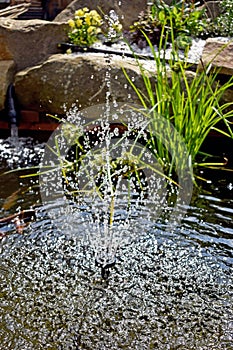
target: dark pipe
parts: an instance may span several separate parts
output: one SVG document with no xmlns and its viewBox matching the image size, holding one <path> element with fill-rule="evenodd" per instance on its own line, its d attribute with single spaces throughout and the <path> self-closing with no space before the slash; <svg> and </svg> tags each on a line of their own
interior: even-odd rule
<svg viewBox="0 0 233 350">
<path fill-rule="evenodd" d="M 109 55 L 118 55 L 131 58 L 153 60 L 155 59 L 153 54 L 152 53 L 144 54 L 133 52 L 128 52 L 117 50 L 110 49 L 106 48 L 84 47 L 82 47 L 69 43 L 60 43 L 59 45 L 58 43 L 58 47 L 64 54 L 69 49 L 72 51 L 70 52 L 85 53 L 89 52 L 94 53 L 101 53 Z M 197 67 L 197 65 L 198 64 L 189 62 L 190 66 L 189 65 L 189 70 L 196 71 Z M 169 63 L 169 59 L 164 58 L 166 59 L 164 60 Z"/>
<path fill-rule="evenodd" d="M 88 47 L 81 47 L 73 44 L 67 43 L 60 43 L 58 46 L 62 51 L 64 54 L 69 49 L 73 52 L 85 53 L 87 52 L 96 53 L 113 54 L 128 57 L 133 58 L 137 57 L 138 58 L 154 59 L 154 56 L 151 54 L 140 54 L 128 52 L 114 50 L 102 48 Z"/>
<path fill-rule="evenodd" d="M 20 116 L 19 111 L 17 105 L 17 101 L 14 87 L 12 83 L 8 86 L 8 87 L 7 91 L 5 107 L 6 112 L 8 120 L 9 126 L 10 127 L 13 125 L 19 126 L 19 122 Z"/>
</svg>

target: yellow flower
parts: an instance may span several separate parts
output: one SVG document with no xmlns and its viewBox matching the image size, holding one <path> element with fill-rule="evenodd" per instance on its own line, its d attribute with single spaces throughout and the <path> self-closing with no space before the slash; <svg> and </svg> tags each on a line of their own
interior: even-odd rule
<svg viewBox="0 0 233 350">
<path fill-rule="evenodd" d="M 101 17 L 96 10 L 92 10 L 91 12 L 90 10 L 90 15 L 92 18 L 92 24 L 95 25 L 100 26 L 101 24 L 102 19 Z"/>
<path fill-rule="evenodd" d="M 78 9 L 80 10 L 75 11 L 75 17 L 81 17 L 85 14 L 84 13 L 83 9 Z"/>
<path fill-rule="evenodd" d="M 92 24 L 98 26 L 100 26 L 102 23 L 102 21 L 100 17 L 98 17 L 100 18 L 96 17 L 92 19 Z"/>
<path fill-rule="evenodd" d="M 113 24 L 113 28 L 118 32 L 121 32 L 122 30 L 122 24 L 119 23 L 114 26 Z"/>
<path fill-rule="evenodd" d="M 85 14 L 85 21 L 88 26 L 91 26 L 91 19 L 90 14 Z"/>
<path fill-rule="evenodd" d="M 88 35 L 95 34 L 96 30 L 97 29 L 93 26 L 91 26 L 87 29 L 87 33 L 90 34 Z"/>
<path fill-rule="evenodd" d="M 83 12 L 89 12 L 89 8 L 85 7 L 81 10 L 83 10 Z"/>
<path fill-rule="evenodd" d="M 66 54 L 71 54 L 72 52 L 72 50 L 70 48 L 66 50 Z"/>
<path fill-rule="evenodd" d="M 68 25 L 72 28 L 76 27 L 75 26 L 75 22 L 71 19 L 68 20 Z"/>
<path fill-rule="evenodd" d="M 96 28 L 96 34 L 98 34 L 102 32 L 103 31 L 99 28 Z"/>
<path fill-rule="evenodd" d="M 78 28 L 82 26 L 83 23 L 82 19 L 77 19 L 76 22 L 76 24 Z"/>
<path fill-rule="evenodd" d="M 98 13 L 96 10 L 91 10 L 90 12 L 90 16 L 94 17 L 93 18 L 100 15 Z"/>
</svg>

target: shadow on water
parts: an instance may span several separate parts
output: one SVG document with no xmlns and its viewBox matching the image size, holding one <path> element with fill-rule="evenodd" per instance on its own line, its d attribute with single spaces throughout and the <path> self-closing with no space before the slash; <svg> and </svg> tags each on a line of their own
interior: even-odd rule
<svg viewBox="0 0 233 350">
<path fill-rule="evenodd" d="M 1 214 L 12 213 L 19 208 L 26 208 L 36 203 L 37 219 L 24 229 L 23 234 L 15 233 L 15 228 L 10 224 L 0 228 L 8 233 L 0 241 L 1 257 L 0 269 L 1 280 L 0 349 L 24 350 L 55 349 L 100 349 L 160 349 L 207 350 L 232 349 L 233 319 L 233 279 L 232 275 L 233 203 L 232 198 L 233 184 L 231 178 L 218 179 L 206 189 L 194 193 L 192 202 L 182 223 L 174 232 L 166 231 L 166 222 L 146 223 L 140 213 L 131 223 L 136 238 L 130 242 L 125 241 L 116 254 L 116 263 L 111 269 L 109 278 L 105 280 L 101 278 L 99 269 L 95 264 L 95 253 L 82 234 L 83 222 L 87 220 L 85 212 L 72 218 L 75 222 L 75 229 L 71 230 L 68 224 L 64 227 L 63 221 L 65 213 L 60 212 L 60 219 L 55 228 L 47 214 L 48 208 L 39 204 L 39 196 L 33 188 L 31 180 L 24 180 L 23 188 L 32 188 L 23 194 L 13 195 L 22 181 L 15 173 L 0 177 L 1 205 L 12 195 L 12 202 Z M 51 203 L 55 212 L 60 210 L 59 203 Z"/>
</svg>

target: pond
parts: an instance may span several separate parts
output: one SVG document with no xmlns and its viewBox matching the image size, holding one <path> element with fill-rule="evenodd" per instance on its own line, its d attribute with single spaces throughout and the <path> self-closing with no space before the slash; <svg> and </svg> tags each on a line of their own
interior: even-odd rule
<svg viewBox="0 0 233 350">
<path fill-rule="evenodd" d="M 169 231 L 164 222 L 151 218 L 151 222 L 147 222 L 141 213 L 136 213 L 133 222 L 134 239 L 123 241 L 116 253 L 116 264 L 111 269 L 108 279 L 102 280 L 98 266 L 96 266 L 93 248 L 82 236 L 83 223 L 86 219 L 85 209 L 81 215 L 75 217 L 75 226 L 64 225 L 66 213 L 60 211 L 60 204 L 57 200 L 42 206 L 38 185 L 38 179 L 26 178 L 22 180 L 16 172 L 3 174 L 13 166 L 14 158 L 6 141 L 1 141 L 1 155 L 5 154 L 1 161 L 0 193 L 1 217 L 12 214 L 22 209 L 35 208 L 36 219 L 24 228 L 22 233 L 17 233 L 14 224 L 2 224 L 1 255 L 0 269 L 1 273 L 1 306 L 0 349 L 25 350 L 54 349 L 100 349 L 160 349 L 207 350 L 232 349 L 233 337 L 233 278 L 232 271 L 233 257 L 232 253 L 233 243 L 233 186 L 232 177 L 227 172 L 211 173 L 212 183 L 207 183 L 204 189 L 196 189 L 184 219 L 175 230 Z M 17 152 L 18 156 L 15 162 L 24 161 L 33 164 L 37 163 L 43 151 L 43 145 L 33 145 L 30 140 L 23 140 L 23 153 Z M 59 220 L 54 225 L 48 213 L 52 209 L 58 212 Z"/>
</svg>

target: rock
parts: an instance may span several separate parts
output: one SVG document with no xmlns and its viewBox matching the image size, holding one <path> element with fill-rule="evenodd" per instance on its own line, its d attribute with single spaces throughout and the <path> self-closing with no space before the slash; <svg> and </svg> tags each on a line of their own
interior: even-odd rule
<svg viewBox="0 0 233 350">
<path fill-rule="evenodd" d="M 227 42 L 217 38 L 210 38 L 206 40 L 206 43 L 203 50 L 202 57 L 203 64 L 206 65 L 211 62 L 212 66 L 216 68 L 219 68 L 219 73 L 227 75 L 233 75 L 233 43 L 230 41 Z"/>
<path fill-rule="evenodd" d="M 4 18 L 0 18 L 0 60 L 14 60 L 16 66 L 16 70 L 18 71 L 31 66 L 35 65 L 39 62 L 48 58 L 51 54 L 59 52 L 57 45 L 60 42 L 66 40 L 67 36 L 66 31 L 67 25 L 61 23 L 42 21 L 44 20 L 17 20 Z"/>
<path fill-rule="evenodd" d="M 219 38 L 208 38 L 203 50 L 202 57 L 202 61 L 205 67 L 211 62 L 212 67 L 218 69 L 220 81 L 224 82 L 228 79 L 230 79 L 233 74 L 233 43 L 230 41 L 224 41 Z M 233 103 L 233 88 L 228 88 L 224 93 L 221 99 L 222 103 Z M 229 109 L 233 109 L 230 106 Z M 202 70 L 202 65 L 201 68 Z"/>
<path fill-rule="evenodd" d="M 15 89 L 21 109 L 32 110 L 54 114 L 64 114 L 64 104 L 68 109 L 75 103 L 83 108 L 106 102 L 106 95 L 107 75 L 110 74 L 110 81 L 111 101 L 115 100 L 121 102 L 129 101 L 130 96 L 130 102 L 137 101 L 136 95 L 128 85 L 122 69 L 122 64 L 127 69 L 131 77 L 134 76 L 136 84 L 140 87 L 141 78 L 136 63 L 131 59 L 123 59 L 118 56 L 114 56 L 111 61 L 111 71 L 104 55 L 104 54 L 87 53 L 79 55 L 71 54 L 61 54 L 53 55 L 47 60 L 39 65 L 28 68 L 16 74 L 15 79 Z"/>
<path fill-rule="evenodd" d="M 15 70 L 15 62 L 12 60 L 4 60 L 0 61 L 0 110 L 3 110 L 5 106 L 4 107 L 5 102 L 7 89 L 10 83 L 12 83 L 14 78 Z"/>
<path fill-rule="evenodd" d="M 80 8 L 87 7 L 91 9 L 96 9 L 100 8 L 103 12 L 103 13 L 108 14 L 112 9 L 116 12 L 119 17 L 119 19 L 125 29 L 126 29 L 135 21 L 136 21 L 140 12 L 146 9 L 147 5 L 147 0 L 122 1 L 108 0 L 75 0 L 69 4 L 66 9 L 59 14 L 55 17 L 55 21 L 60 22 L 67 22 L 67 20 L 73 17 L 75 11 Z"/>
</svg>

